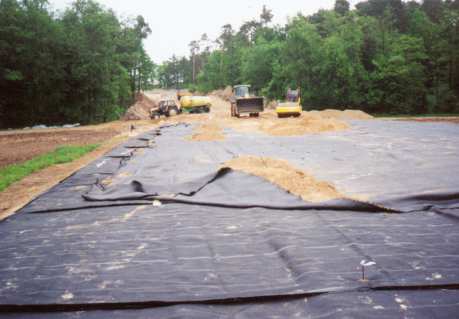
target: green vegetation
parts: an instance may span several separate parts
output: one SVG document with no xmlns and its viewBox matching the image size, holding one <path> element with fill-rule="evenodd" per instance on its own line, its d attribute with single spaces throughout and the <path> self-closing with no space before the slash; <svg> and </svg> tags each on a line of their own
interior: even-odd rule
<svg viewBox="0 0 459 319">
<path fill-rule="evenodd" d="M 359 2 L 353 10 L 347 0 L 337 0 L 333 9 L 320 11 L 310 16 L 297 15 L 283 25 L 272 25 L 273 14 L 265 6 L 259 18 L 245 22 L 237 31 L 229 23 L 223 26 L 220 36 L 213 42 L 206 34 L 189 44 L 190 57 L 174 57 L 157 67 L 144 51 L 143 42 L 152 31 L 142 16 L 121 21 L 113 11 L 105 8 L 92 0 L 77 0 L 61 13 L 50 10 L 47 0 L 0 0 L 0 128 L 21 127 L 39 124 L 55 125 L 78 122 L 84 124 L 108 121 L 118 118 L 133 101 L 136 93 L 157 83 L 166 88 L 186 88 L 205 92 L 241 83 L 250 83 L 255 90 L 271 99 L 282 99 L 288 87 L 301 87 L 304 108 L 359 108 L 374 114 L 382 113 L 386 114 L 459 113 L 459 0 L 426 0 L 420 1 L 384 0 L 370 0 Z"/>
<path fill-rule="evenodd" d="M 259 18 L 245 23 L 236 31 L 229 24 L 222 27 L 221 35 L 215 40 L 216 49 L 212 50 L 210 42 L 206 35 L 190 44 L 190 57 L 173 57 L 158 68 L 158 78 L 163 87 L 187 87 L 205 92 L 240 83 L 250 83 L 253 88 L 271 99 L 282 99 L 288 87 L 300 87 L 302 91 L 302 103 L 307 108 L 359 108 L 369 112 L 390 114 L 459 113 L 459 0 L 425 0 L 421 2 L 394 0 L 371 0 L 360 2 L 353 11 L 347 0 L 337 0 L 333 10 L 322 10 L 310 16 L 296 15 L 283 26 L 271 26 L 272 14 L 265 6 Z"/>
<path fill-rule="evenodd" d="M 61 164 L 71 162 L 96 149 L 99 145 L 93 144 L 95 145 L 77 146 L 63 146 L 59 147 L 54 151 L 34 158 L 21 164 L 12 164 L 0 169 L 0 192 L 4 190 L 13 183 L 18 181 L 31 174 L 38 171 L 55 164 Z"/>
<path fill-rule="evenodd" d="M 96 2 L 89 0 L 77 0 L 62 13 L 53 12 L 49 9 L 47 0 L 0 0 L 0 128 L 31 126 L 36 124 L 95 123 L 116 119 L 134 99 L 135 92 L 152 86 L 155 67 L 143 48 L 143 40 L 152 32 L 142 16 L 121 22 L 113 11 L 104 8 Z"/>
</svg>

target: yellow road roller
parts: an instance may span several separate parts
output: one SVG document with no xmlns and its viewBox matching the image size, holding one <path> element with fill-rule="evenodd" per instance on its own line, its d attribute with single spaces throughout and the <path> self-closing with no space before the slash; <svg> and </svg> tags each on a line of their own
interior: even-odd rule
<svg viewBox="0 0 459 319">
<path fill-rule="evenodd" d="M 276 107 L 276 111 L 278 118 L 294 116 L 295 117 L 299 117 L 301 114 L 302 110 L 300 94 L 300 90 L 299 89 L 295 90 L 288 89 L 286 100 L 286 102 L 281 103 Z"/>
<path fill-rule="evenodd" d="M 211 101 L 210 97 L 204 96 L 183 96 L 180 100 L 180 102 L 181 108 L 183 112 L 192 113 L 209 113 L 210 111 L 211 105 Z"/>
</svg>

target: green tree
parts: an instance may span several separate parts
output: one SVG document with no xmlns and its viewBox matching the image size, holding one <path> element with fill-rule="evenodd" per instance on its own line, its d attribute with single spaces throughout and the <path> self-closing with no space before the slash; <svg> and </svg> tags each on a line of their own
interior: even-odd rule
<svg viewBox="0 0 459 319">
<path fill-rule="evenodd" d="M 383 111 L 395 113 L 421 113 L 426 111 L 424 107 L 425 92 L 424 85 L 426 80 L 425 71 L 423 63 L 426 57 L 421 39 L 405 35 L 404 34 L 390 44 L 388 55 L 380 55 L 375 62 L 376 67 L 375 71 L 371 74 L 372 85 L 368 98 L 369 103 L 373 108 L 382 107 L 384 108 L 376 111 Z"/>
<path fill-rule="evenodd" d="M 272 10 L 268 9 L 265 4 L 264 6 L 263 4 L 262 12 L 260 15 L 260 19 L 262 27 L 263 26 L 265 26 L 271 22 L 274 16 L 272 13 Z"/>
<path fill-rule="evenodd" d="M 320 81 L 321 47 L 323 42 L 315 26 L 308 22 L 300 16 L 291 21 L 287 34 L 286 42 L 283 48 L 282 57 L 285 70 L 285 76 L 290 80 L 290 84 L 294 87 L 301 87 L 302 91 L 303 102 L 307 104 L 316 104 L 319 99 L 316 89 L 317 85 Z"/>
<path fill-rule="evenodd" d="M 34 125 L 38 123 L 49 124 L 60 124 L 72 122 L 88 123 L 106 121 L 116 118 L 132 100 L 134 92 L 151 85 L 154 74 L 154 65 L 144 50 L 142 42 L 150 31 L 148 26 L 142 17 L 138 17 L 132 22 L 120 22 L 113 11 L 104 8 L 92 1 L 77 0 L 60 15 L 49 10 L 47 0 L 0 0 L 0 127 Z"/>
<path fill-rule="evenodd" d="M 259 19 L 248 20 L 237 31 L 229 24 L 223 26 L 221 34 L 217 40 L 218 48 L 203 55 L 195 54 L 198 66 L 197 86 L 202 90 L 207 91 L 246 81 L 270 99 L 283 98 L 288 87 L 301 87 L 303 104 L 316 108 L 325 107 L 357 107 L 368 111 L 389 113 L 454 112 L 459 111 L 459 33 L 458 0 L 436 1 L 369 0 L 358 3 L 355 10 L 350 10 L 348 1 L 337 0 L 332 10 L 322 9 L 310 16 L 297 15 L 284 26 L 269 26 L 273 14 L 265 6 Z"/>
<path fill-rule="evenodd" d="M 334 11 L 339 14 L 342 15 L 344 15 L 348 13 L 349 11 L 350 5 L 348 1 L 346 0 L 336 0 L 335 2 Z"/>
<path fill-rule="evenodd" d="M 351 20 L 343 25 L 340 31 L 326 39 L 321 49 L 322 62 L 319 67 L 320 77 L 321 81 L 317 84 L 317 95 L 321 105 L 339 107 L 359 106 L 363 104 L 366 87 L 368 80 L 368 75 L 361 61 L 364 35 L 358 24 Z"/>
<path fill-rule="evenodd" d="M 267 87 L 273 76 L 273 71 L 274 65 L 279 63 L 281 51 L 281 43 L 277 42 L 268 42 L 262 38 L 257 41 L 255 45 L 247 49 L 244 53 L 242 67 L 242 77 L 244 81 L 252 85 L 253 89 L 258 91 Z M 267 91 L 267 92 L 269 96 L 269 91 Z"/>
<path fill-rule="evenodd" d="M 441 0 L 423 0 L 422 2 L 422 6 L 421 6 L 424 11 L 429 17 L 433 22 L 437 23 L 440 21 L 443 11 L 443 1 Z"/>
</svg>

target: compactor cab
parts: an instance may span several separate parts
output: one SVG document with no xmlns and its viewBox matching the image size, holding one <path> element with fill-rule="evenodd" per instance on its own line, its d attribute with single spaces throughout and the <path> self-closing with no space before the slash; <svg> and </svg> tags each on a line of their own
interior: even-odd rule
<svg viewBox="0 0 459 319">
<path fill-rule="evenodd" d="M 289 89 L 287 93 L 286 101 L 291 102 L 299 103 L 300 99 L 300 89 L 294 90 Z"/>
</svg>

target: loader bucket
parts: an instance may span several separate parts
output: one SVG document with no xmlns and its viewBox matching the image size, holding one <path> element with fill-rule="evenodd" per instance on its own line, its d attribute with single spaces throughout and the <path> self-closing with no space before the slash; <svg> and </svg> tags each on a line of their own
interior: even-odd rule
<svg viewBox="0 0 459 319">
<path fill-rule="evenodd" d="M 236 104 L 238 111 L 238 113 L 242 114 L 243 113 L 259 113 L 264 111 L 264 99 L 261 97 L 257 97 L 253 98 L 241 98 L 236 100 Z"/>
</svg>

